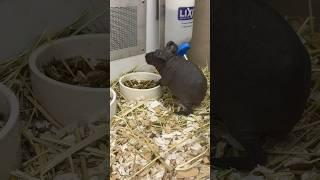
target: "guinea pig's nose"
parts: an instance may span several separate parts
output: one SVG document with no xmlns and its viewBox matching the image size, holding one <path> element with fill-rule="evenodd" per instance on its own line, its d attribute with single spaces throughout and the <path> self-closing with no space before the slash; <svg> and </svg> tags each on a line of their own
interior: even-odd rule
<svg viewBox="0 0 320 180">
<path fill-rule="evenodd" d="M 145 56 L 146 59 L 150 58 L 151 54 L 152 53 L 147 53 Z"/>
<path fill-rule="evenodd" d="M 151 53 L 147 53 L 145 56 L 146 62 L 149 63 L 150 59 L 152 54 Z"/>
</svg>

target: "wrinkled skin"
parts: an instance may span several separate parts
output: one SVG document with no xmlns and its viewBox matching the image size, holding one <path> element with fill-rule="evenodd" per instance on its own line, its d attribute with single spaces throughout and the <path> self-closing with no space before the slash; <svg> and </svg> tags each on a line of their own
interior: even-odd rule
<svg viewBox="0 0 320 180">
<path fill-rule="evenodd" d="M 204 98 L 206 93 L 207 87 L 207 81 L 200 68 L 191 62 L 184 59 L 176 55 L 177 45 L 173 42 L 168 42 L 164 49 L 159 49 L 153 52 L 147 53 L 145 57 L 147 63 L 154 66 L 161 75 L 161 78 L 158 83 L 162 86 L 167 86 L 174 96 L 176 97 L 183 107 L 182 111 L 177 112 L 178 114 L 187 115 L 193 112 L 192 107 L 199 105 Z"/>
<path fill-rule="evenodd" d="M 258 164 L 264 164 L 266 161 L 266 155 L 262 148 L 263 140 L 266 137 L 271 136 L 276 138 L 287 134 L 301 118 L 310 90 L 310 80 L 311 68 L 309 56 L 305 48 L 295 33 L 283 18 L 261 1 L 247 0 L 216 0 L 214 5 L 214 16 L 213 33 L 214 41 L 213 45 L 214 49 L 213 56 L 214 98 L 215 117 L 214 121 L 219 118 L 225 123 L 230 133 L 245 149 L 246 156 L 240 158 L 234 157 L 211 159 L 215 167 L 228 168 L 232 167 L 241 170 L 250 170 Z"/>
</svg>

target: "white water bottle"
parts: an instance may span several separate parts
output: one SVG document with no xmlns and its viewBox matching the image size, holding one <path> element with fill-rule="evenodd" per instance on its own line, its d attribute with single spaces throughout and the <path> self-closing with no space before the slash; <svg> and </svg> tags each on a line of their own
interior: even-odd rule
<svg viewBox="0 0 320 180">
<path fill-rule="evenodd" d="M 187 43 L 191 41 L 192 36 L 193 22 L 193 14 L 195 2 L 195 0 L 166 0 L 165 21 L 165 44 L 170 41 L 174 41 L 175 43 L 179 45 L 179 44 L 187 42 Z"/>
</svg>

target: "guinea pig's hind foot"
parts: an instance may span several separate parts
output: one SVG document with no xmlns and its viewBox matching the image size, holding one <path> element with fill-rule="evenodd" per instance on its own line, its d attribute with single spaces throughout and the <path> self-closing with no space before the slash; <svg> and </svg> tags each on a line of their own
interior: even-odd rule
<svg viewBox="0 0 320 180">
<path fill-rule="evenodd" d="M 175 113 L 179 115 L 183 115 L 187 116 L 192 113 L 193 113 L 192 106 L 193 105 L 186 104 L 188 105 L 182 104 L 180 104 L 182 108 L 183 109 Z"/>
<path fill-rule="evenodd" d="M 263 165 L 266 161 L 266 155 L 262 148 L 261 147 L 257 142 L 251 142 L 243 144 L 244 148 L 246 149 L 247 155 L 243 157 L 230 157 L 213 159 L 213 165 L 216 167 L 227 169 L 228 168 L 235 168 L 239 170 L 242 170 L 249 171 L 256 167 L 259 163 L 259 165 Z"/>
<path fill-rule="evenodd" d="M 225 169 L 234 168 L 238 170 L 245 171 L 249 171 L 255 168 L 257 164 L 255 162 L 243 157 L 240 158 L 236 157 L 229 157 L 227 158 L 218 158 L 213 160 L 213 163 L 214 167 L 219 168 Z"/>
<path fill-rule="evenodd" d="M 174 113 L 178 114 L 176 115 L 182 115 L 187 116 L 192 113 L 188 112 L 182 110 Z"/>
</svg>

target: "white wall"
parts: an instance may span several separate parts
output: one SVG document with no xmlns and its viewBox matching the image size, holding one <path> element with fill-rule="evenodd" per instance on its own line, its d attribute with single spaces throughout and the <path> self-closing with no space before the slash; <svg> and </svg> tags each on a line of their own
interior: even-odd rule
<svg viewBox="0 0 320 180">
<path fill-rule="evenodd" d="M 157 10 L 156 11 L 157 5 L 157 1 L 155 0 L 146 0 L 147 5 L 146 8 L 146 40 L 147 38 L 146 45 L 146 53 L 156 50 L 158 47 L 159 49 L 159 22 L 156 18 L 156 14 Z"/>
</svg>

